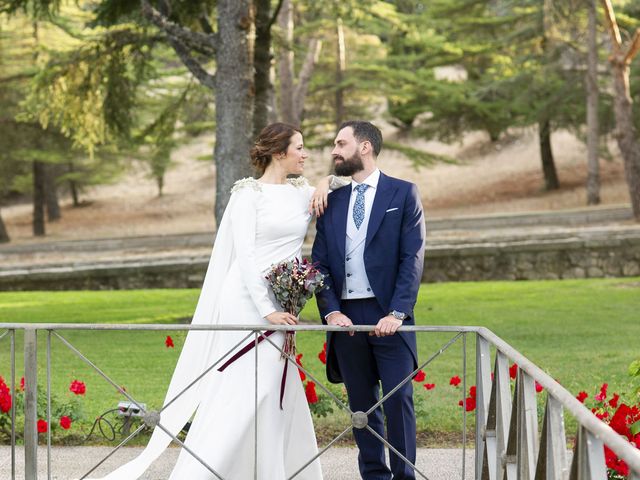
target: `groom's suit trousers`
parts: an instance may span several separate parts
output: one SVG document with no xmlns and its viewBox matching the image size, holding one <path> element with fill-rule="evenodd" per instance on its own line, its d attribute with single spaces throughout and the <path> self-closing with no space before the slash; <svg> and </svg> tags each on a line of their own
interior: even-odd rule
<svg viewBox="0 0 640 480">
<path fill-rule="evenodd" d="M 350 408 L 354 411 L 366 412 L 379 401 L 380 384 L 384 395 L 393 389 L 413 372 L 414 360 L 411 351 L 401 336 L 397 335 L 382 337 L 371 336 L 367 333 L 360 332 L 351 337 L 346 333 L 336 333 L 334 339 L 334 346 L 337 358 L 348 393 Z M 413 390 L 410 380 L 382 404 L 384 408 L 377 407 L 368 417 L 368 424 L 380 437 L 384 438 L 411 463 L 415 464 L 416 454 L 416 426 L 412 394 Z M 406 462 L 391 451 L 389 455 L 391 472 L 385 462 L 385 446 L 380 439 L 366 429 L 354 429 L 354 436 L 359 448 L 359 467 L 363 480 L 398 480 L 415 479 L 414 471 Z M 374 325 L 385 315 L 375 298 L 356 300 L 342 300 L 340 310 L 358 325 Z M 387 433 L 385 437 L 383 412 L 387 422 Z"/>
</svg>

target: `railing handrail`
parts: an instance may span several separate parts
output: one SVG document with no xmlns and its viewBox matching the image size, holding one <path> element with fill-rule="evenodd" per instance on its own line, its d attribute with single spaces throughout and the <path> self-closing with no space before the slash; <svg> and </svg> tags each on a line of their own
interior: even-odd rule
<svg viewBox="0 0 640 480">
<path fill-rule="evenodd" d="M 480 327 L 477 333 L 487 340 L 514 362 L 543 387 L 547 390 L 547 393 L 559 401 L 565 409 L 573 415 L 579 423 L 592 433 L 627 463 L 631 470 L 640 471 L 640 450 L 632 447 L 630 443 L 608 425 L 600 420 L 581 402 L 558 382 L 529 360 L 523 355 L 490 330 L 484 327 Z"/>
<path fill-rule="evenodd" d="M 560 384 L 509 344 L 487 328 L 475 326 L 402 326 L 397 330 L 411 332 L 465 332 L 476 333 L 492 344 L 536 381 L 567 410 L 572 414 L 581 425 L 593 434 L 625 461 L 632 471 L 640 472 L 640 451 L 632 446 L 628 441 L 599 419 L 572 394 Z M 356 325 L 349 327 L 321 325 L 213 325 L 171 324 L 120 324 L 66 323 L 0 323 L 0 329 L 15 330 L 105 330 L 174 331 L 178 330 L 195 331 L 258 331 L 265 330 L 288 331 L 341 331 L 370 332 L 374 330 L 374 326 Z"/>
<path fill-rule="evenodd" d="M 179 330 L 232 331 L 248 331 L 263 330 L 286 331 L 342 331 L 369 332 L 374 330 L 375 326 L 355 325 L 348 327 L 303 324 L 299 325 L 268 325 L 264 324 L 230 325 L 198 325 L 182 323 L 178 324 L 155 324 L 151 323 L 133 324 L 56 323 L 0 323 L 0 329 L 15 330 L 134 330 L 170 330 L 175 331 Z M 483 327 L 473 326 L 401 326 L 397 331 L 456 332 L 469 332 L 476 333 Z"/>
</svg>

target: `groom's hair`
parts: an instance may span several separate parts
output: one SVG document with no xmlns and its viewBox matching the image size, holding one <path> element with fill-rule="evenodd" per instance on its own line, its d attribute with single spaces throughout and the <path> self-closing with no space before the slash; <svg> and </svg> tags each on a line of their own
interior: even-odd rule
<svg viewBox="0 0 640 480">
<path fill-rule="evenodd" d="M 371 142 L 376 158 L 381 150 L 383 141 L 382 138 L 382 134 L 379 128 L 372 124 L 371 122 L 358 120 L 345 121 L 340 125 L 339 130 L 348 127 L 352 127 L 354 136 L 359 142 L 367 141 Z"/>
</svg>

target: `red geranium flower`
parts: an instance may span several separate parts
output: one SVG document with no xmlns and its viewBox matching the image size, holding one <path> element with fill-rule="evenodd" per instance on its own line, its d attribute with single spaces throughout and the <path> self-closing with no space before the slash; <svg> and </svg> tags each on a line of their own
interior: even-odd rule
<svg viewBox="0 0 640 480">
<path fill-rule="evenodd" d="M 301 352 L 300 354 L 296 355 L 296 362 L 301 368 L 302 366 L 301 359 L 303 355 Z M 306 377 L 305 373 L 299 368 L 298 367 L 299 376 L 300 374 L 301 381 L 305 382 Z"/>
<path fill-rule="evenodd" d="M 167 348 L 174 348 L 174 343 L 171 336 L 167 335 L 166 339 L 165 340 L 165 344 Z"/>
<path fill-rule="evenodd" d="M 584 403 L 585 399 L 588 398 L 588 394 L 584 391 L 582 391 L 575 397 L 582 403 Z"/>
<path fill-rule="evenodd" d="M 474 385 L 470 387 L 469 392 L 469 397 L 474 399 L 475 401 L 476 397 L 476 386 Z"/>
<path fill-rule="evenodd" d="M 460 376 L 456 375 L 452 377 L 451 376 L 449 384 L 455 387 L 458 387 L 461 382 Z"/>
<path fill-rule="evenodd" d="M 12 405 L 12 398 L 8 390 L 6 390 L 0 389 L 0 412 L 5 413 L 6 413 L 11 409 Z"/>
<path fill-rule="evenodd" d="M 469 397 L 465 399 L 465 409 L 467 412 L 474 411 L 476 408 L 476 398 L 474 397 Z"/>
<path fill-rule="evenodd" d="M 318 397 L 315 388 L 315 383 L 311 381 L 308 381 L 305 388 L 305 392 L 308 403 L 313 404 L 317 403 L 318 401 Z"/>
<path fill-rule="evenodd" d="M 619 474 L 626 477 L 629 473 L 629 469 L 627 464 L 622 460 L 618 458 L 616 454 L 605 445 L 605 458 L 607 467 L 614 470 Z"/>
<path fill-rule="evenodd" d="M 71 392 L 77 395 L 84 395 L 86 392 L 86 387 L 83 381 L 75 380 L 71 382 L 69 389 Z"/>
<path fill-rule="evenodd" d="M 617 408 L 619 399 L 619 394 L 615 393 L 614 392 L 614 396 L 610 399 L 608 403 L 609 403 L 610 407 L 615 408 Z"/>
<path fill-rule="evenodd" d="M 38 433 L 46 433 L 48 428 L 48 425 L 46 421 L 42 419 L 39 419 L 37 422 L 37 429 Z"/>
<path fill-rule="evenodd" d="M 516 363 L 514 363 L 509 369 L 510 378 L 513 379 L 515 379 L 517 374 L 518 367 Z"/>
<path fill-rule="evenodd" d="M 25 379 L 24 377 L 25 376 L 21 377 L 20 384 L 20 390 L 24 391 L 25 389 Z"/>
<path fill-rule="evenodd" d="M 10 391 L 3 378 L 0 375 L 0 412 L 4 413 L 8 412 L 11 408 L 12 404 L 12 397 Z"/>
<path fill-rule="evenodd" d="M 63 417 L 60 417 L 59 423 L 62 428 L 66 430 L 68 430 L 71 426 L 72 421 L 71 421 L 70 417 L 66 416 L 61 416 Z"/>
<path fill-rule="evenodd" d="M 545 388 L 536 381 L 535 383 L 535 387 L 536 393 L 539 393 L 543 391 L 544 389 Z"/>
<path fill-rule="evenodd" d="M 420 369 L 413 378 L 414 381 L 417 382 L 422 382 L 425 380 L 426 376 L 425 372 L 424 371 Z"/>
<path fill-rule="evenodd" d="M 323 347 L 323 349 L 318 355 L 319 360 L 324 364 L 326 364 L 326 342 L 324 342 Z"/>
<path fill-rule="evenodd" d="M 431 390 L 437 386 L 433 383 L 426 383 L 423 385 L 426 390 Z"/>
<path fill-rule="evenodd" d="M 596 401 L 601 402 L 602 402 L 606 399 L 607 395 L 607 391 L 608 385 L 607 383 L 603 383 L 601 387 L 600 392 L 594 397 Z"/>
</svg>

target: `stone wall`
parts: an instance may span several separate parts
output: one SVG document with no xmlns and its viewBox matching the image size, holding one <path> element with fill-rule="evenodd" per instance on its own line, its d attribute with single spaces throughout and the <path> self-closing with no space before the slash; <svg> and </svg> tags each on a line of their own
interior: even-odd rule
<svg viewBox="0 0 640 480">
<path fill-rule="evenodd" d="M 427 249 L 426 254 L 423 280 L 427 282 L 458 281 L 553 279 L 635 276 L 640 275 L 640 236 L 617 236 L 613 234 L 607 238 L 587 239 L 556 239 L 548 241 L 484 243 L 477 245 L 442 245 Z"/>
<path fill-rule="evenodd" d="M 526 240 L 519 239 L 495 242 L 429 245 L 426 252 L 423 282 L 458 281 L 547 279 L 640 276 L 640 232 L 617 234 L 613 231 L 595 238 L 561 238 Z M 0 291 L 23 290 L 82 290 L 164 288 L 200 288 L 205 273 L 208 256 L 167 258 L 156 260 L 111 262 L 102 264 L 86 264 L 64 265 L 0 271 Z"/>
</svg>

